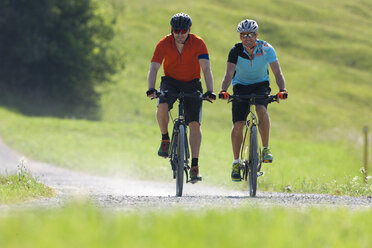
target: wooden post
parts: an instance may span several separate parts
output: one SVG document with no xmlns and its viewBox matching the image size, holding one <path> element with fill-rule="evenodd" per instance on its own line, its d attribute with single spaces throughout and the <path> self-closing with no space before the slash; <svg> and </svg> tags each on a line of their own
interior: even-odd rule
<svg viewBox="0 0 372 248">
<path fill-rule="evenodd" d="M 367 183 L 368 169 L 368 136 L 369 128 L 366 124 L 363 129 L 364 135 L 364 141 L 365 139 L 364 145 L 365 143 L 364 150 L 364 179 L 365 183 Z"/>
</svg>

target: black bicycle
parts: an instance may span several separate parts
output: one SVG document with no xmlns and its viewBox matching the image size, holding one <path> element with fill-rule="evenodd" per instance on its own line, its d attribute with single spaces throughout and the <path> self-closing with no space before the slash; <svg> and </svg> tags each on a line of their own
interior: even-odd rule
<svg viewBox="0 0 372 248">
<path fill-rule="evenodd" d="M 230 95 L 228 101 L 229 102 L 234 101 L 249 102 L 249 113 L 245 125 L 244 136 L 241 148 L 240 158 L 242 162 L 241 168 L 242 174 L 242 179 L 249 182 L 249 193 L 251 197 L 256 196 L 257 184 L 257 177 L 258 177 L 264 174 L 261 171 L 262 160 L 261 157 L 261 149 L 258 143 L 258 131 L 257 133 L 258 120 L 256 116 L 256 99 L 265 99 L 269 103 L 277 101 L 277 95 Z"/>
<path fill-rule="evenodd" d="M 170 162 L 173 172 L 173 178 L 176 179 L 176 196 L 182 196 L 183 191 L 184 173 L 186 174 L 186 183 L 191 182 L 188 178 L 188 172 L 190 169 L 189 163 L 190 155 L 188 142 L 187 135 L 187 126 L 185 121 L 184 112 L 184 99 L 189 97 L 192 98 L 198 98 L 212 102 L 205 98 L 204 98 L 202 93 L 198 91 L 192 93 L 188 93 L 182 92 L 175 94 L 170 93 L 166 91 L 162 91 L 157 93 L 157 97 L 161 96 L 178 98 L 177 99 L 179 103 L 178 108 L 178 118 L 173 120 L 173 128 L 171 140 L 170 144 L 171 148 L 169 154 Z M 196 180 L 200 181 L 203 179 L 199 176 Z M 193 180 L 192 183 L 196 183 Z"/>
</svg>

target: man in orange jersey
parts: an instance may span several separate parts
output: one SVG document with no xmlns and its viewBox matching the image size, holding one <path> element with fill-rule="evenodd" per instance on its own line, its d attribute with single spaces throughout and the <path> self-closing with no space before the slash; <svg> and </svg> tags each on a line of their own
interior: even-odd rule
<svg viewBox="0 0 372 248">
<path fill-rule="evenodd" d="M 207 90 L 203 96 L 211 100 L 215 100 L 216 96 L 213 92 L 213 80 L 207 47 L 201 37 L 190 33 L 192 21 L 189 15 L 182 13 L 177 13 L 170 19 L 171 29 L 171 34 L 167 35 L 160 40 L 156 47 L 152 58 L 148 75 L 148 90 L 146 93 L 149 98 L 155 98 L 157 91 L 155 88 L 157 73 L 163 61 L 163 67 L 165 76 L 161 78 L 160 90 L 166 90 L 170 93 L 177 93 L 182 92 L 191 93 L 197 91 L 203 92 L 200 77 L 200 67 L 202 69 Z M 190 178 L 191 182 L 196 182 L 199 178 L 199 170 L 198 161 L 201 142 L 201 126 L 202 100 L 193 98 L 185 98 L 185 120 L 190 129 L 189 140 L 191 149 L 192 161 L 190 172 Z M 169 155 L 170 140 L 168 132 L 169 115 L 168 112 L 173 106 L 176 99 L 167 98 L 160 96 L 158 102 L 157 111 L 156 115 L 162 136 L 160 147 L 158 151 L 158 155 L 167 158 Z"/>
</svg>

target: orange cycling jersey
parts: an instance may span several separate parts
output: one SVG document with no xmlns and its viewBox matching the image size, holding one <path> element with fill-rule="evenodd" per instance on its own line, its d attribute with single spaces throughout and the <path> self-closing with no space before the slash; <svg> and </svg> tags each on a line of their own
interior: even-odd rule
<svg viewBox="0 0 372 248">
<path fill-rule="evenodd" d="M 194 34 L 190 34 L 187 40 L 181 54 L 177 49 L 173 35 L 169 34 L 160 40 L 156 47 L 154 54 L 152 58 L 151 62 L 156 62 L 161 64 L 164 61 L 163 67 L 165 76 L 167 76 L 180 81 L 188 82 L 194 79 L 200 79 L 200 68 L 199 59 L 209 59 L 208 52 L 207 48 L 202 38 Z"/>
</svg>

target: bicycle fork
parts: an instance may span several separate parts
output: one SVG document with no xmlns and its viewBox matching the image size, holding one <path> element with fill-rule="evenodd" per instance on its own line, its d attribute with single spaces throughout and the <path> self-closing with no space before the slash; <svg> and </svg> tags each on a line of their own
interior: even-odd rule
<svg viewBox="0 0 372 248">
<path fill-rule="evenodd" d="M 258 140 L 258 129 L 257 120 L 255 115 L 251 113 L 250 120 L 249 118 L 246 122 L 245 133 L 244 132 L 243 142 L 241 150 L 241 154 L 242 162 L 241 168 L 243 172 L 243 176 L 242 179 L 247 180 L 248 178 L 248 174 L 250 170 L 250 166 L 248 165 L 253 165 L 254 162 L 251 156 L 254 151 L 250 151 L 251 138 L 255 136 Z M 261 150 L 258 145 L 257 147 L 258 159 L 257 172 L 257 176 L 262 176 L 264 172 L 260 172 L 262 163 L 261 158 Z M 255 130 L 256 134 L 257 135 L 252 134 L 253 130 Z M 256 143 L 257 144 L 259 143 L 257 139 Z"/>
<path fill-rule="evenodd" d="M 187 178 L 187 183 L 188 181 L 188 171 L 190 168 L 188 164 L 189 164 L 189 160 L 190 156 L 188 145 L 187 130 L 188 130 L 186 125 L 181 121 L 183 120 L 175 119 L 174 122 L 174 128 L 172 133 L 171 146 L 171 154 L 170 161 L 172 168 L 173 172 L 173 176 L 174 180 L 176 178 L 177 166 L 178 159 L 177 146 L 180 133 L 179 128 L 180 125 L 184 125 L 185 129 L 185 135 L 184 139 L 185 143 L 184 145 L 185 149 L 184 155 L 185 157 L 184 164 L 184 168 Z"/>
</svg>

